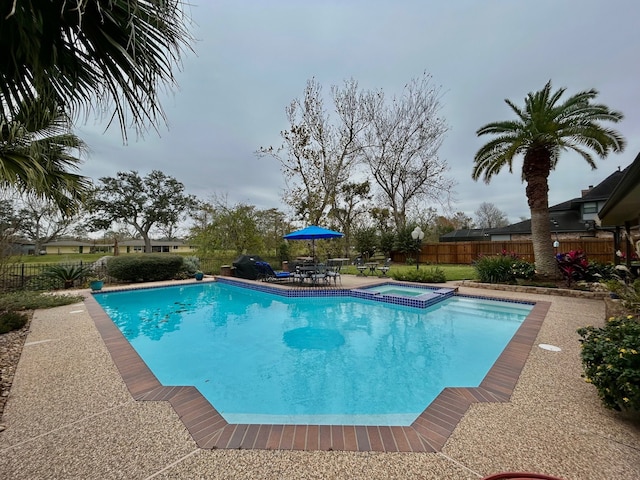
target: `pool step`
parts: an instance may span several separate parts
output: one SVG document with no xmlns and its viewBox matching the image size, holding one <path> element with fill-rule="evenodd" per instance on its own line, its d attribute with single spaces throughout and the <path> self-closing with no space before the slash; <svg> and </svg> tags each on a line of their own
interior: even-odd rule
<svg viewBox="0 0 640 480">
<path fill-rule="evenodd" d="M 459 303 L 455 301 L 447 304 L 447 309 L 456 314 L 479 317 L 485 317 L 511 319 L 520 321 L 525 316 L 528 314 L 528 309 L 515 307 L 513 305 L 509 306 L 494 305 L 492 306 L 488 305 L 467 303 Z"/>
</svg>

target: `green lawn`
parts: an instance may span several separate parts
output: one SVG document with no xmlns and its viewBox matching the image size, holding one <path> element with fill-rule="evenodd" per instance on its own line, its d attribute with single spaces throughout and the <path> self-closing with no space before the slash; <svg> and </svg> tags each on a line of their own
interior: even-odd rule
<svg viewBox="0 0 640 480">
<path fill-rule="evenodd" d="M 425 265 L 421 264 L 419 268 L 422 269 L 431 269 L 438 268 L 445 272 L 446 280 L 449 281 L 468 280 L 477 279 L 477 273 L 474 267 L 470 265 Z M 415 265 L 392 264 L 390 272 L 401 270 L 417 269 Z M 351 265 L 343 267 L 342 272 L 346 274 L 357 274 L 358 272 L 354 265 Z"/>
<path fill-rule="evenodd" d="M 103 256 L 103 252 L 96 254 L 79 254 L 57 255 L 25 256 L 15 257 L 6 263 L 71 263 L 81 261 L 86 264 L 94 262 Z M 474 267 L 470 265 L 429 265 L 421 264 L 419 269 L 431 269 L 438 268 L 444 271 L 447 281 L 454 281 L 472 279 L 477 279 L 477 273 Z M 416 265 L 392 264 L 391 271 L 415 269 Z M 343 266 L 342 272 L 346 274 L 358 274 L 357 269 L 352 265 Z M 220 260 L 216 264 L 231 263 L 232 259 L 228 262 Z M 276 269 L 277 262 L 272 264 Z M 232 255 L 228 258 L 235 258 Z M 216 271 L 214 273 L 220 273 Z"/>
<path fill-rule="evenodd" d="M 97 253 L 95 254 L 74 254 L 52 255 L 27 255 L 12 257 L 5 263 L 23 263 L 27 264 L 46 263 L 70 263 L 82 261 L 84 263 L 92 263 L 106 255 L 103 253 Z"/>
</svg>

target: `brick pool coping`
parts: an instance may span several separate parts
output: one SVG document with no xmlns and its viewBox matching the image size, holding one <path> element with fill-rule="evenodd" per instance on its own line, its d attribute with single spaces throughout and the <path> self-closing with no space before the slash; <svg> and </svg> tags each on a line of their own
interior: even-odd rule
<svg viewBox="0 0 640 480">
<path fill-rule="evenodd" d="M 299 425 L 229 424 L 194 386 L 180 386 L 166 387 L 161 384 L 92 295 L 84 300 L 88 311 L 132 397 L 138 401 L 169 401 L 199 448 L 208 449 L 340 450 L 351 451 L 408 452 L 439 452 L 472 403 L 509 401 L 539 331 L 550 307 L 550 302 L 537 302 L 478 387 L 445 388 L 410 426 Z"/>
</svg>

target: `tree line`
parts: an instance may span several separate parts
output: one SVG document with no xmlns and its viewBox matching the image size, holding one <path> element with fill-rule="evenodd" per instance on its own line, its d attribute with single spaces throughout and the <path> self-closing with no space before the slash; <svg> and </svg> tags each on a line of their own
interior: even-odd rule
<svg viewBox="0 0 640 480">
<path fill-rule="evenodd" d="M 145 251 L 151 252 L 151 239 L 186 240 L 198 247 L 198 253 L 203 256 L 214 255 L 218 252 L 255 253 L 287 259 L 293 250 L 302 253 L 306 246 L 295 242 L 293 247 L 283 240 L 284 235 L 296 229 L 296 225 L 285 212 L 275 208 L 263 209 L 244 203 L 230 205 L 226 196 L 212 195 L 210 199 L 203 201 L 187 193 L 181 181 L 155 170 L 143 177 L 137 171 L 120 172 L 114 177 L 103 177 L 90 191 L 79 210 L 73 215 L 63 215 L 55 204 L 31 196 L 0 199 L 0 227 L 8 245 L 11 239 L 24 238 L 34 243 L 36 253 L 40 252 L 45 244 L 63 238 L 88 241 L 95 232 L 103 232 L 101 237 L 115 240 L 142 239 L 145 243 Z M 408 253 L 415 251 L 416 246 L 410 235 L 413 223 L 403 230 L 381 229 L 377 209 L 373 208 L 342 240 L 326 243 L 333 248 L 332 256 L 350 257 L 362 254 L 371 255 L 377 252 L 387 256 L 392 249 Z M 425 241 L 438 241 L 439 236 L 459 228 L 473 228 L 477 223 L 490 227 L 492 222 L 506 222 L 505 214 L 492 205 L 483 203 L 477 211 L 475 221 L 461 212 L 448 216 L 440 215 L 435 208 L 425 209 L 425 216 L 420 219 L 420 225 L 426 233 Z"/>
</svg>

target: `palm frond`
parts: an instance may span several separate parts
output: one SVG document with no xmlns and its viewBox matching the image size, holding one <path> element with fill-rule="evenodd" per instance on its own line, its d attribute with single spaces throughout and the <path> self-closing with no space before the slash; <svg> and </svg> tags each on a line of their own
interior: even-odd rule
<svg viewBox="0 0 640 480">
<path fill-rule="evenodd" d="M 82 154 L 86 148 L 85 143 L 70 131 L 71 124 L 64 110 L 49 99 L 38 99 L 32 102 L 23 102 L 12 119 L 0 119 L 0 188 L 14 188 L 21 192 L 48 199 L 55 203 L 63 214 L 70 214 L 76 211 L 90 185 L 89 179 L 73 172 L 78 170 L 81 160 L 70 152 L 75 150 Z"/>
<path fill-rule="evenodd" d="M 541 91 L 527 93 L 523 107 L 519 107 L 509 100 L 504 100 L 519 119 L 489 123 L 476 131 L 477 135 L 494 135 L 498 136 L 478 150 L 474 159 L 472 178 L 477 179 L 484 175 L 485 183 L 505 165 L 509 165 L 511 171 L 514 157 L 531 151 L 545 152 L 545 161 L 551 170 L 555 169 L 561 150 L 573 150 L 580 154 L 591 167 L 595 169 L 595 163 L 589 151 L 593 151 L 603 158 L 611 152 L 623 151 L 626 143 L 622 135 L 614 130 L 600 126 L 602 122 L 619 122 L 622 118 L 622 113 L 609 109 L 606 105 L 592 103 L 599 93 L 594 89 L 583 91 L 562 100 L 565 88 L 553 91 L 550 80 Z M 532 158 L 542 158 L 535 154 Z"/>
<path fill-rule="evenodd" d="M 164 119 L 164 113 L 158 99 L 158 90 L 175 86 L 174 70 L 179 68 L 182 54 L 191 47 L 192 37 L 188 30 L 190 20 L 186 13 L 187 4 L 180 0 L 151 1 L 141 0 L 84 0 L 80 2 L 57 2 L 34 0 L 21 0 L 12 15 L 0 14 L 0 91 L 4 101 L 1 113 L 15 112 L 22 101 L 53 96 L 73 112 L 110 111 L 118 119 L 124 138 L 130 120 L 141 133 L 148 124 L 155 127 L 158 121 Z"/>
</svg>

